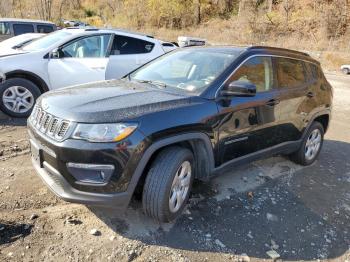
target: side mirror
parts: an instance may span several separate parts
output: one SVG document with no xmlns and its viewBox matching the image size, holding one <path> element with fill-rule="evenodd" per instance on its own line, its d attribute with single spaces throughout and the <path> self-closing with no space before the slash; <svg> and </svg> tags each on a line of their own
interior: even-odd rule
<svg viewBox="0 0 350 262">
<path fill-rule="evenodd" d="M 233 81 L 227 86 L 223 88 L 224 89 L 220 92 L 222 96 L 227 97 L 237 96 L 238 97 L 252 97 L 256 95 L 256 86 L 253 84 L 249 82 L 243 81 Z"/>
<path fill-rule="evenodd" d="M 62 50 L 58 48 L 55 49 L 50 52 L 50 58 L 54 59 L 58 59 L 63 57 L 64 56 Z"/>
</svg>

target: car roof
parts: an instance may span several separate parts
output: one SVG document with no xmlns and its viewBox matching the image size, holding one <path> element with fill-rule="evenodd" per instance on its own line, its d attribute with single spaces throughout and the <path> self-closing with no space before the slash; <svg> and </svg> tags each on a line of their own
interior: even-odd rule
<svg viewBox="0 0 350 262">
<path fill-rule="evenodd" d="M 32 23 L 49 24 L 55 25 L 53 24 L 55 23 L 48 21 L 41 20 L 27 19 L 11 18 L 0 18 L 0 22 L 15 22 Z"/>
<path fill-rule="evenodd" d="M 65 31 L 71 33 L 71 37 L 76 36 L 80 37 L 92 35 L 97 34 L 118 34 L 124 36 L 137 38 L 146 41 L 148 41 L 153 43 L 161 41 L 158 39 L 156 39 L 152 36 L 135 32 L 130 31 L 121 29 L 109 29 L 101 28 L 103 29 L 91 27 L 68 27 L 61 30 L 59 31 Z"/>
<path fill-rule="evenodd" d="M 304 52 L 290 49 L 273 47 L 269 46 L 255 46 L 251 45 L 253 46 L 208 46 L 184 47 L 184 49 L 188 49 L 188 48 L 201 50 L 205 49 L 208 50 L 212 50 L 218 52 L 222 51 L 221 52 L 225 51 L 226 52 L 242 53 L 247 53 L 247 54 L 251 53 L 252 55 L 257 54 L 264 54 L 273 56 L 277 56 L 293 58 L 317 64 L 319 64 L 319 62 L 313 58 L 308 54 Z"/>
</svg>

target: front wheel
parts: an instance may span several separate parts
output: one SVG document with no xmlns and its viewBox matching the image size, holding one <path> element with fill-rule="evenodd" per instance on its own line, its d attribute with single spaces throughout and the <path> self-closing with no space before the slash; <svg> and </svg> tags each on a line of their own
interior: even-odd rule
<svg viewBox="0 0 350 262">
<path fill-rule="evenodd" d="M 309 129 L 302 142 L 302 144 L 299 150 L 292 154 L 291 155 L 291 160 L 299 164 L 304 165 L 310 165 L 315 161 L 319 154 L 321 150 L 323 143 L 324 133 L 324 129 L 321 123 L 317 122 L 314 122 Z"/>
<path fill-rule="evenodd" d="M 350 73 L 350 69 L 348 68 L 343 68 L 342 70 L 343 74 L 348 75 Z"/>
<path fill-rule="evenodd" d="M 28 117 L 32 110 L 36 100 L 40 95 L 41 93 L 39 89 L 35 84 L 28 80 L 23 78 L 14 78 L 10 79 L 7 79 L 4 83 L 0 84 L 0 109 L 7 114 L 13 117 Z"/>
<path fill-rule="evenodd" d="M 192 152 L 186 148 L 178 147 L 172 147 L 162 150 L 152 164 L 150 169 L 147 175 L 144 187 L 142 201 L 144 212 L 149 216 L 160 222 L 169 222 L 173 220 L 181 214 L 188 200 L 190 193 L 194 176 L 193 164 L 194 162 Z"/>
</svg>

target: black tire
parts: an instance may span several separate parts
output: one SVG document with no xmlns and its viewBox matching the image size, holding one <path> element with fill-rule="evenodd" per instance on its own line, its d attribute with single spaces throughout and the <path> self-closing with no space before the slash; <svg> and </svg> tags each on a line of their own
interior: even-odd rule
<svg viewBox="0 0 350 262">
<path fill-rule="evenodd" d="M 165 149 L 158 154 L 151 166 L 146 178 L 143 192 L 142 203 L 145 214 L 160 222 L 170 222 L 179 216 L 182 212 L 188 200 L 192 186 L 194 175 L 194 160 L 192 152 L 185 148 L 174 146 Z M 170 211 L 169 199 L 171 195 L 171 190 L 174 178 L 181 165 L 188 161 L 191 165 L 191 174 L 189 186 L 185 199 L 179 209 L 175 212 Z"/>
<path fill-rule="evenodd" d="M 39 88 L 32 82 L 26 79 L 22 78 L 10 78 L 12 79 L 7 79 L 4 83 L 0 84 L 0 108 L 2 111 L 10 116 L 15 117 L 21 117 L 21 118 L 29 116 L 37 99 L 41 94 L 41 92 Z M 5 104 L 3 98 L 4 92 L 8 92 L 9 88 L 13 87 L 16 86 L 22 87 L 26 89 L 31 93 L 34 100 L 33 102 L 33 106 L 28 110 L 24 112 L 16 112 L 9 109 Z"/>
<path fill-rule="evenodd" d="M 295 152 L 290 155 L 290 159 L 294 162 L 301 165 L 308 166 L 306 165 L 311 165 L 317 158 L 322 149 L 324 134 L 324 129 L 322 124 L 316 121 L 314 122 L 313 122 L 303 139 L 301 147 Z M 319 148 L 315 155 L 311 159 L 307 159 L 306 154 L 306 144 L 312 132 L 317 129 L 318 129 L 320 133 L 321 137 L 321 140 Z"/>
<path fill-rule="evenodd" d="M 346 75 L 350 74 L 350 69 L 348 68 L 344 68 L 343 67 L 342 72 Z"/>
</svg>

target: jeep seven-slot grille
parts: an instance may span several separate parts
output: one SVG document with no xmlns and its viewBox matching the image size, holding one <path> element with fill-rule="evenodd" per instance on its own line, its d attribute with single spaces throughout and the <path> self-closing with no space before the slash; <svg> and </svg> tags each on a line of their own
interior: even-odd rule
<svg viewBox="0 0 350 262">
<path fill-rule="evenodd" d="M 42 133 L 53 139 L 58 141 L 62 141 L 65 137 L 66 136 L 70 126 L 70 122 L 66 120 L 61 119 L 50 114 L 45 111 L 41 108 L 37 106 L 35 106 L 32 113 L 30 117 L 30 122 L 33 127 L 34 128 L 41 133 Z"/>
</svg>

